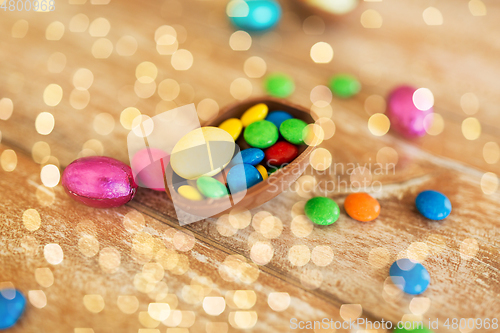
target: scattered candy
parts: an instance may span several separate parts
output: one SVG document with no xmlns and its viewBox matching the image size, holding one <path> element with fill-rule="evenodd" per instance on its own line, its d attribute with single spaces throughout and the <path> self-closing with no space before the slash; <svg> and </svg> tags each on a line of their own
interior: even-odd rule
<svg viewBox="0 0 500 333">
<path fill-rule="evenodd" d="M 229 133 L 232 137 L 234 141 L 236 141 L 240 135 L 242 131 L 243 126 L 241 120 L 236 118 L 231 118 L 226 120 L 219 125 L 219 127 Z"/>
<path fill-rule="evenodd" d="M 62 185 L 68 194 L 74 199 L 86 205 L 101 208 L 117 207 L 125 204 L 131 200 L 134 196 L 138 186 L 134 180 L 131 168 L 125 164 L 113 158 L 101 156 L 92 156 L 78 159 L 74 161 L 65 168 L 62 177 Z"/>
<path fill-rule="evenodd" d="M 246 164 L 239 164 L 233 167 L 232 167 L 228 174 L 228 178 L 227 178 L 229 189 L 232 194 L 245 190 L 255 185 L 263 180 L 263 179 L 260 173 L 254 166 Z"/>
<path fill-rule="evenodd" d="M 166 166 L 170 160 L 170 156 L 162 150 L 155 148 L 147 148 L 140 150 L 135 154 L 131 160 L 131 166 L 134 174 L 134 178 L 138 184 L 140 186 L 152 189 L 158 191 L 165 191 L 164 172 Z"/>
<path fill-rule="evenodd" d="M 246 127 L 255 122 L 265 119 L 268 113 L 268 108 L 266 104 L 260 103 L 250 108 L 242 115 L 241 120 L 243 127 Z"/>
<path fill-rule="evenodd" d="M 215 127 L 204 127 L 193 130 L 187 134 L 178 141 L 172 151 L 170 164 L 174 172 L 184 179 L 196 179 L 202 176 L 212 176 L 220 172 L 232 159 L 235 145 L 233 137 L 229 133 L 222 129 Z M 210 144 L 210 149 L 207 148 Z"/>
<path fill-rule="evenodd" d="M 307 217 L 314 223 L 320 225 L 330 225 L 337 221 L 339 217 L 340 213 L 340 209 L 336 202 L 329 198 L 323 197 L 316 197 L 307 201 L 304 210 Z"/>
<path fill-rule="evenodd" d="M 178 188 L 177 192 L 183 197 L 190 200 L 196 201 L 200 201 L 204 199 L 200 192 L 195 187 L 188 185 L 183 185 Z"/>
<path fill-rule="evenodd" d="M 240 29 L 250 32 L 261 32 L 272 28 L 277 25 L 281 16 L 281 8 L 278 2 L 274 0 L 234 0 L 229 2 L 227 9 L 227 13 L 233 25 Z"/>
<path fill-rule="evenodd" d="M 427 115 L 433 113 L 433 107 L 431 107 L 427 110 L 421 110 L 416 107 L 413 99 L 416 88 L 408 86 L 399 86 L 390 93 L 388 100 L 388 104 L 387 115 L 391 123 L 391 127 L 400 134 L 409 138 L 419 137 L 425 135 L 426 133 L 424 125 L 424 120 Z"/>
<path fill-rule="evenodd" d="M 265 120 L 261 120 L 251 124 L 245 129 L 244 134 L 244 139 L 250 146 L 263 149 L 271 146 L 277 142 L 279 136 L 277 127 L 272 123 Z"/>
<path fill-rule="evenodd" d="M 390 276 L 393 283 L 399 288 L 407 294 L 416 295 L 423 293 L 429 285 L 430 281 L 430 275 L 423 265 L 406 258 L 400 259 L 393 263 L 390 268 Z"/>
<path fill-rule="evenodd" d="M 261 175 L 264 181 L 265 180 L 268 178 L 268 174 L 266 169 L 265 167 L 261 165 L 257 165 L 256 168 L 258 170 Z"/>
<path fill-rule="evenodd" d="M 266 160 L 269 164 L 273 165 L 278 166 L 282 165 L 286 163 L 290 163 L 293 160 L 298 156 L 298 147 L 285 141 L 281 141 L 266 149 L 265 154 Z"/>
<path fill-rule="evenodd" d="M 428 190 L 420 193 L 417 197 L 415 203 L 416 203 L 416 207 L 422 215 L 429 219 L 434 220 L 442 220 L 449 216 L 450 212 L 451 214 L 452 206 L 450 200 L 443 194 L 438 191 Z"/>
<path fill-rule="evenodd" d="M 379 216 L 380 212 L 380 205 L 378 201 L 367 193 L 352 193 L 346 197 L 344 204 L 344 208 L 349 216 L 354 219 L 362 222 L 366 222 L 371 221 L 375 219 Z"/>
<path fill-rule="evenodd" d="M 284 138 L 291 143 L 298 145 L 304 144 L 304 130 L 308 124 L 303 121 L 299 119 L 294 118 L 292 119 L 286 120 L 280 125 L 279 131 Z"/>
<path fill-rule="evenodd" d="M 214 198 L 214 199 L 222 197 L 229 194 L 228 193 L 226 186 L 217 180 L 211 177 L 203 176 L 198 178 L 196 183 L 199 191 L 205 196 L 209 198 Z"/>
<path fill-rule="evenodd" d="M 361 85 L 359 81 L 353 76 L 348 74 L 338 74 L 330 79 L 329 86 L 332 92 L 337 96 L 341 98 L 349 98 L 359 93 L 361 89 Z"/>
<path fill-rule="evenodd" d="M 293 116 L 287 112 L 283 111 L 274 111 L 270 113 L 269 113 L 265 120 L 272 122 L 279 129 L 283 121 L 294 118 L 293 117 Z"/>
<path fill-rule="evenodd" d="M 19 291 L 15 289 L 2 289 L 0 292 L 0 330 L 7 329 L 15 325 L 23 313 L 25 309 L 26 303 L 26 299 L 24 295 Z"/>
<path fill-rule="evenodd" d="M 241 156 L 242 162 L 244 164 L 249 164 L 254 166 L 258 164 L 263 160 L 265 156 L 264 152 L 260 149 L 256 148 L 249 148 L 244 150 L 240 152 Z"/>
<path fill-rule="evenodd" d="M 271 96 L 281 98 L 285 98 L 289 96 L 293 93 L 295 89 L 295 85 L 293 79 L 286 74 L 278 73 L 272 73 L 265 78 L 264 83 L 264 88 L 267 93 Z"/>
</svg>

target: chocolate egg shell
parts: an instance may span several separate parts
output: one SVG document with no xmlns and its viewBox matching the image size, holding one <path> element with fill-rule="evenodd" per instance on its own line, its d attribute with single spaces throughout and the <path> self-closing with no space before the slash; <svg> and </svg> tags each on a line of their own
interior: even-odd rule
<svg viewBox="0 0 500 333">
<path fill-rule="evenodd" d="M 427 110 L 421 110 L 417 108 L 413 99 L 415 92 L 418 88 L 404 85 L 396 88 L 389 94 L 388 100 L 387 111 L 386 113 L 391 123 L 391 129 L 408 138 L 415 138 L 420 137 L 426 134 L 425 125 L 425 120 L 426 116 L 433 113 L 433 107 L 431 107 Z"/>
<path fill-rule="evenodd" d="M 171 185 L 174 181 L 176 175 L 169 164 L 166 169 L 165 175 L 167 182 L 167 186 L 166 191 L 168 196 L 175 201 L 175 205 L 183 211 L 196 216 L 208 216 L 217 217 L 230 212 L 233 209 L 251 209 L 259 206 L 275 197 L 287 189 L 292 183 L 296 181 L 305 170 L 309 163 L 309 157 L 314 148 L 313 146 L 301 145 L 298 149 L 298 156 L 288 165 L 279 169 L 266 179 L 251 187 L 245 192 L 244 196 L 237 201 L 231 206 L 227 207 L 227 201 L 220 199 L 213 199 L 209 198 L 201 201 L 191 201 L 179 195 L 176 191 L 175 187 Z M 266 104 L 270 110 L 279 110 L 284 111 L 292 115 L 292 117 L 300 119 L 308 123 L 314 123 L 314 119 L 310 115 L 309 110 L 284 100 L 268 97 L 260 97 L 237 102 L 224 108 L 219 112 L 219 116 L 206 124 L 206 126 L 215 126 L 230 118 L 239 118 L 247 110 L 251 107 L 260 103 Z M 248 147 L 241 135 L 236 143 L 242 150 Z"/>
<path fill-rule="evenodd" d="M 88 206 L 100 208 L 118 207 L 127 203 L 134 197 L 138 186 L 134 180 L 131 168 L 125 164 L 113 158 L 101 156 L 93 156 L 77 159 L 65 168 L 62 178 L 62 184 L 67 193 L 74 199 Z"/>
</svg>

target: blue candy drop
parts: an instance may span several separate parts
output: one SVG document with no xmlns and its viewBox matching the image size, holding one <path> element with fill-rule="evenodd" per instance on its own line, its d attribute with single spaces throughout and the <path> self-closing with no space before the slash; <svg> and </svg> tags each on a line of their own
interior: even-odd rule
<svg viewBox="0 0 500 333">
<path fill-rule="evenodd" d="M 263 179 L 260 173 L 254 166 L 247 164 L 238 164 L 231 168 L 227 176 L 227 182 L 231 193 L 234 194 L 247 189 L 255 185 L 263 180 Z"/>
<path fill-rule="evenodd" d="M 423 293 L 428 288 L 430 281 L 430 276 L 424 265 L 405 258 L 404 259 L 400 259 L 393 263 L 390 268 L 390 275 L 392 282 L 407 294 L 416 295 Z"/>
<path fill-rule="evenodd" d="M 258 164 L 264 159 L 265 155 L 264 151 L 260 149 L 256 148 L 249 148 L 242 151 L 241 152 L 241 157 L 243 164 L 249 164 L 254 166 Z"/>
<path fill-rule="evenodd" d="M 292 115 L 287 112 L 283 111 L 274 111 L 270 113 L 269 113 L 266 119 L 276 125 L 276 126 L 279 130 L 281 124 L 286 120 L 294 118 Z"/>
<path fill-rule="evenodd" d="M 20 291 L 11 289 L 4 289 L 0 291 L 0 329 L 6 329 L 11 327 L 16 324 L 16 323 L 24 312 L 26 304 L 26 298 Z"/>
<path fill-rule="evenodd" d="M 227 11 L 230 19 L 234 26 L 248 32 L 260 32 L 271 29 L 279 22 L 281 15 L 281 8 L 278 2 L 274 0 L 250 0 L 234 1 L 235 0 L 229 2 Z"/>
<path fill-rule="evenodd" d="M 443 194 L 438 191 L 428 190 L 420 193 L 417 197 L 415 203 L 416 203 L 416 207 L 422 215 L 429 219 L 434 220 L 442 220 L 449 216 L 450 212 L 451 214 L 452 206 L 450 200 Z"/>
</svg>

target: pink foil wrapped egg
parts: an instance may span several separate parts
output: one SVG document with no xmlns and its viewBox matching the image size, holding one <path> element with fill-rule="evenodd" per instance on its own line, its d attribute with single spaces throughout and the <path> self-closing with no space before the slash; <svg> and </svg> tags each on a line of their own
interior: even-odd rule
<svg viewBox="0 0 500 333">
<path fill-rule="evenodd" d="M 158 191 L 165 191 L 164 171 L 170 160 L 169 154 L 160 149 L 154 148 L 144 148 L 135 153 L 131 160 L 131 166 L 136 180 L 139 186 L 149 188 Z"/>
<path fill-rule="evenodd" d="M 426 116 L 433 113 L 433 107 L 434 99 L 431 92 L 427 89 L 423 88 L 419 89 L 409 86 L 399 86 L 392 91 L 388 98 L 388 104 L 387 115 L 391 123 L 391 128 L 407 138 L 413 138 L 420 137 L 426 134 L 426 126 L 428 125 L 424 120 Z"/>
<path fill-rule="evenodd" d="M 65 168 L 62 177 L 62 184 L 67 193 L 74 199 L 86 205 L 93 207 L 102 208 L 117 207 L 125 204 L 131 200 L 134 196 L 138 187 L 133 177 L 131 168 L 125 164 L 113 158 L 101 156 L 94 156 L 77 159 Z"/>
</svg>

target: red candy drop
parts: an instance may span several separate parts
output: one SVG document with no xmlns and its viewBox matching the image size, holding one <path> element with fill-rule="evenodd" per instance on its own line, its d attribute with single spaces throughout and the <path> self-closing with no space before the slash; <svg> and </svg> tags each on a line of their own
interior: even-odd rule
<svg viewBox="0 0 500 333">
<path fill-rule="evenodd" d="M 268 163 L 272 165 L 279 166 L 283 164 L 288 163 L 295 159 L 298 155 L 298 148 L 294 145 L 286 141 L 282 141 L 277 143 L 265 150 L 265 156 Z"/>
</svg>

